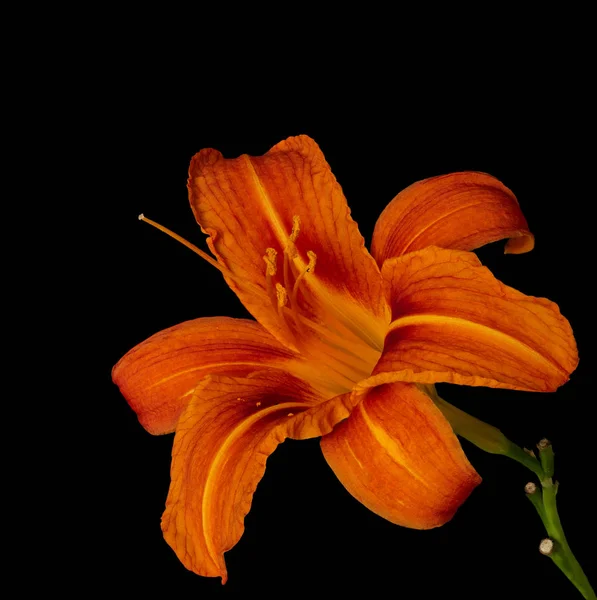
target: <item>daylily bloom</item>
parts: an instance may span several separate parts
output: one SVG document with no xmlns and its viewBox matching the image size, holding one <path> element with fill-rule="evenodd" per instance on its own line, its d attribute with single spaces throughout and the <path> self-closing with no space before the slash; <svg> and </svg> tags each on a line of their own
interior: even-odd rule
<svg viewBox="0 0 597 600">
<path fill-rule="evenodd" d="M 531 251 L 535 242 L 513 193 L 495 178 L 484 173 L 460 172 L 419 181 L 398 194 L 383 211 L 374 230 L 371 253 L 367 250 L 341 190 L 315 141 L 303 135 L 282 141 L 263 156 L 226 159 L 214 149 L 201 150 L 191 161 L 188 184 L 191 206 L 216 260 L 204 253 L 257 321 L 222 317 L 194 319 L 159 332 L 129 351 L 113 369 L 113 378 L 145 428 L 152 434 L 174 433 L 170 488 L 162 521 L 163 535 L 187 568 L 201 575 L 228 578 L 223 554 L 240 540 L 254 491 L 264 472 L 267 458 L 285 438 L 302 439 L 320 436 L 324 458 L 349 492 L 371 510 L 394 523 L 421 530 L 445 524 L 480 481 L 450 425 L 421 384 L 448 383 L 536 391 L 553 391 L 568 380 L 579 359 L 570 325 L 552 301 L 527 296 L 497 281 L 470 250 L 507 237 L 506 253 Z"/>
</svg>

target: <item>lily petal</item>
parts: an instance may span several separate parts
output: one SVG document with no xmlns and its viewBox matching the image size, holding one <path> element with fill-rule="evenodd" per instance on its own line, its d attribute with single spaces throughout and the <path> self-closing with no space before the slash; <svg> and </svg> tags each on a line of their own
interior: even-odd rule
<svg viewBox="0 0 597 600">
<path fill-rule="evenodd" d="M 578 363 L 576 344 L 569 323 L 560 313 L 557 305 L 546 299 L 527 296 L 499 282 L 473 253 L 430 247 L 386 261 L 382 270 L 392 311 L 392 321 L 386 338 L 384 351 L 369 380 L 362 382 L 361 388 L 391 381 L 410 381 L 420 383 L 449 382 L 459 384 L 536 391 L 553 391 L 566 382 Z"/>
<path fill-rule="evenodd" d="M 321 328 L 326 328 L 333 317 L 380 351 L 388 316 L 379 269 L 366 248 L 342 192 L 317 144 L 306 135 L 286 139 L 261 157 L 241 156 L 235 159 L 224 159 L 220 153 L 211 149 L 202 150 L 191 161 L 188 185 L 190 201 L 196 218 L 203 231 L 209 235 L 207 243 L 221 265 L 227 282 L 255 318 L 280 341 L 293 349 L 300 349 L 296 337 L 302 337 L 301 353 L 305 346 L 321 338 Z"/>
<path fill-rule="evenodd" d="M 417 529 L 426 529 L 439 526 L 451 519 L 457 509 L 481 480 L 468 461 L 451 427 L 429 397 L 412 384 L 393 383 L 370 389 L 349 417 L 321 440 L 321 446 L 326 460 L 341 482 L 354 497 L 375 513 L 396 524 Z"/>
<path fill-rule="evenodd" d="M 323 436 L 331 432 L 336 424 L 349 417 L 354 407 L 358 405 L 363 396 L 363 391 L 358 390 L 351 392 L 338 395 L 320 403 L 298 414 L 288 423 L 287 430 L 287 436 L 292 439 L 300 440 Z"/>
<path fill-rule="evenodd" d="M 297 355 L 283 346 L 255 321 L 220 317 L 197 319 L 185 322 L 155 334 L 128 352 L 113 369 L 113 379 L 147 431 L 153 434 L 160 434 L 173 432 L 180 415 L 190 400 L 192 392 L 202 378 L 211 373 L 246 374 L 269 366 L 285 369 L 296 368 L 298 372 L 310 372 Z"/>
<path fill-rule="evenodd" d="M 227 574 L 223 554 L 237 543 L 244 530 L 244 518 L 250 509 L 253 494 L 264 472 L 267 458 L 288 435 L 294 419 L 319 400 L 317 393 L 305 382 L 277 370 L 268 370 L 245 377 L 209 376 L 197 387 L 177 426 L 172 454 L 171 483 L 162 522 L 164 537 L 187 568 L 203 576 L 220 576 L 225 584 Z"/>
<path fill-rule="evenodd" d="M 415 183 L 398 194 L 383 211 L 376 224 L 372 240 L 372 254 L 380 266 L 387 259 L 433 245 L 449 249 L 472 250 L 488 243 L 510 237 L 504 252 L 517 254 L 530 251 L 534 246 L 534 240 L 514 194 L 497 179 L 487 174 L 474 172 L 460 172 L 426 179 Z"/>
</svg>

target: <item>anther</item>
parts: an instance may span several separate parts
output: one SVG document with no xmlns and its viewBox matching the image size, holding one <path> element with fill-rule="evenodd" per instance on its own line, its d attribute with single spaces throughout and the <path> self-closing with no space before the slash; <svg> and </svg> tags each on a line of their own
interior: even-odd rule
<svg viewBox="0 0 597 600">
<path fill-rule="evenodd" d="M 300 219 L 298 215 L 294 215 L 293 218 L 293 224 L 291 232 L 285 247 L 285 260 L 289 259 L 294 259 L 298 256 L 298 252 L 296 248 L 295 243 L 297 239 L 300 232 Z M 287 268 L 287 264 L 285 264 L 285 269 Z"/>
<path fill-rule="evenodd" d="M 278 307 L 280 308 L 284 307 L 287 303 L 288 299 L 288 295 L 286 289 L 280 283 L 276 283 L 276 291 L 278 303 Z"/>
<path fill-rule="evenodd" d="M 298 252 L 295 245 L 294 246 L 294 242 L 290 241 L 286 244 L 285 251 L 285 255 L 286 259 L 291 258 L 289 259 L 294 259 L 298 256 Z"/>
<path fill-rule="evenodd" d="M 277 266 L 276 262 L 277 256 L 277 251 L 273 248 L 266 248 L 266 255 L 263 256 L 263 260 L 264 260 L 267 266 L 266 271 L 267 275 L 274 276 L 277 271 Z"/>
<path fill-rule="evenodd" d="M 294 215 L 296 216 L 293 216 L 293 224 L 291 234 L 290 233 L 289 239 L 291 242 L 295 242 L 298 237 L 300 230 L 300 218 L 298 215 Z"/>
</svg>

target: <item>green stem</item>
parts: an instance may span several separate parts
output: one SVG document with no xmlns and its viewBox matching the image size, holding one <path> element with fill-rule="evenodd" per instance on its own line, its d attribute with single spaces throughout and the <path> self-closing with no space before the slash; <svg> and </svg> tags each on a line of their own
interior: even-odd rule
<svg viewBox="0 0 597 600">
<path fill-rule="evenodd" d="M 421 386 L 434 401 L 451 425 L 455 433 L 487 452 L 506 456 L 524 465 L 537 476 L 542 486 L 536 490 L 531 483 L 526 487 L 532 491 L 526 495 L 535 507 L 554 546 L 549 556 L 556 565 L 568 578 L 586 600 L 597 600 L 596 596 L 585 574 L 570 548 L 564 534 L 557 508 L 556 499 L 558 484 L 553 482 L 552 478 L 554 470 L 554 454 L 550 443 L 546 439 L 538 443 L 539 461 L 533 452 L 524 450 L 512 442 L 498 429 L 481 421 L 446 402 L 437 395 L 434 386 Z"/>
<path fill-rule="evenodd" d="M 553 449 L 548 439 L 543 438 L 537 445 L 540 455 L 540 460 L 543 470 L 545 474 L 545 477 L 549 478 L 553 477 L 554 473 L 554 454 Z"/>
<path fill-rule="evenodd" d="M 488 453 L 504 455 L 522 464 L 535 473 L 540 480 L 545 476 L 540 463 L 532 453 L 525 451 L 511 441 L 498 429 L 476 418 L 448 403 L 436 394 L 432 398 L 449 422 L 456 433 Z"/>
<path fill-rule="evenodd" d="M 549 556 L 558 567 L 578 589 L 586 600 L 596 600 L 597 598 L 582 568 L 576 559 L 566 539 L 557 509 L 556 497 L 558 485 L 553 483 L 550 477 L 541 482 L 543 490 L 542 498 L 545 516 L 543 522 L 549 536 L 554 543 L 554 550 Z"/>
</svg>

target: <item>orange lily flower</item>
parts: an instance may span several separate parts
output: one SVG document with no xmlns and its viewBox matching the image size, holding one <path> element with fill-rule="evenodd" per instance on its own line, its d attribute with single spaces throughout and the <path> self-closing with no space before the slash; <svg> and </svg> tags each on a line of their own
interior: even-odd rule
<svg viewBox="0 0 597 600">
<path fill-rule="evenodd" d="M 195 319 L 159 332 L 127 353 L 114 368 L 112 377 L 146 429 L 153 434 L 174 433 L 170 488 L 162 521 L 163 535 L 185 566 L 199 575 L 228 578 L 223 554 L 240 540 L 254 491 L 264 472 L 267 458 L 285 438 L 304 439 L 319 436 L 326 461 L 349 492 L 371 510 L 394 523 L 421 530 L 445 524 L 480 481 L 449 424 L 421 385 L 439 382 L 534 391 L 553 391 L 568 380 L 579 359 L 570 325 L 552 301 L 527 296 L 497 281 L 470 250 L 507 237 L 506 253 L 531 251 L 535 242 L 513 193 L 495 178 L 481 173 L 455 173 L 420 181 L 398 194 L 380 215 L 369 254 L 341 190 L 315 141 L 303 135 L 282 141 L 263 156 L 226 159 L 214 149 L 201 150 L 191 161 L 188 184 L 191 206 L 216 260 L 202 253 L 218 269 L 256 321 L 223 317 Z"/>
</svg>

